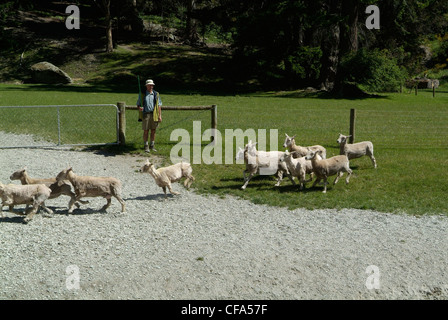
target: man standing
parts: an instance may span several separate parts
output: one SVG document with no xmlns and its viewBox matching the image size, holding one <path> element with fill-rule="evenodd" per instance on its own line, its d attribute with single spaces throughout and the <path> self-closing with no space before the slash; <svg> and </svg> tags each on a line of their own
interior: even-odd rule
<svg viewBox="0 0 448 320">
<path fill-rule="evenodd" d="M 145 152 L 150 152 L 150 150 L 157 151 L 154 147 L 156 129 L 158 125 L 162 120 L 161 115 L 161 110 L 162 102 L 159 93 L 153 89 L 155 84 L 152 79 L 146 80 L 146 90 L 145 94 L 143 98 L 143 103 L 140 102 L 140 96 L 137 102 L 138 109 L 143 112 L 142 126 L 143 132 L 143 137 Z M 148 140 L 149 130 L 151 131 L 150 136 L 150 143 L 148 146 Z"/>
</svg>

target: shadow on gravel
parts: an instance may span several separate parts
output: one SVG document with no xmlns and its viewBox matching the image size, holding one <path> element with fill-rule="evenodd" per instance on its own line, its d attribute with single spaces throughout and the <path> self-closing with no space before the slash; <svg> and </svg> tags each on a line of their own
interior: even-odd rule
<svg viewBox="0 0 448 320">
<path fill-rule="evenodd" d="M 140 196 L 132 198 L 128 198 L 122 199 L 126 201 L 130 200 L 134 200 L 143 201 L 141 200 L 150 201 L 156 201 L 154 200 L 162 201 L 165 199 L 165 195 L 162 193 L 158 193 L 160 194 L 155 194 L 144 196 Z M 167 196 L 167 200 L 174 199 L 176 196 L 173 195 L 168 193 Z"/>
<path fill-rule="evenodd" d="M 0 217 L 0 223 L 15 223 L 24 224 L 24 220 L 23 220 L 25 216 L 14 216 L 10 217 L 4 216 L 6 217 Z"/>
</svg>

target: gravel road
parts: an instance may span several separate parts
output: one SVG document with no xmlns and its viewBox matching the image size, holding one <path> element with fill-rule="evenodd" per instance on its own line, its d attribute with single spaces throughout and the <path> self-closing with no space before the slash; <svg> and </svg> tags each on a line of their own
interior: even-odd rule
<svg viewBox="0 0 448 320">
<path fill-rule="evenodd" d="M 46 202 L 55 213 L 53 217 L 46 217 L 41 210 L 29 224 L 22 224 L 23 217 L 9 213 L 5 206 L 0 223 L 0 299 L 448 299 L 448 217 L 430 215 L 419 217 L 362 210 L 291 210 L 254 204 L 232 197 L 201 196 L 177 183 L 173 187 L 182 194 L 164 201 L 162 189 L 156 186 L 151 175 L 136 172 L 145 158 L 138 156 L 116 156 L 64 149 L 0 149 L 0 182 L 7 183 L 12 172 L 26 166 L 31 177 L 52 177 L 70 164 L 77 175 L 113 176 L 122 180 L 127 212 L 120 213 L 121 205 L 114 198 L 107 213 L 98 211 L 106 201 L 101 198 L 87 198 L 91 202 L 67 216 L 68 197 L 64 196 Z M 29 137 L 15 137 L 22 140 Z"/>
</svg>

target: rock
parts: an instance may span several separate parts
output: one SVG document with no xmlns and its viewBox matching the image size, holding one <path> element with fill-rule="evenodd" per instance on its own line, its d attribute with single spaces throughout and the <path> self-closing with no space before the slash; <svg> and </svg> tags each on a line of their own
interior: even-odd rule
<svg viewBox="0 0 448 320">
<path fill-rule="evenodd" d="M 54 65 L 48 62 L 40 62 L 31 66 L 31 71 L 33 80 L 37 83 L 50 84 L 65 84 L 72 83 L 72 80 L 69 75 Z"/>
</svg>

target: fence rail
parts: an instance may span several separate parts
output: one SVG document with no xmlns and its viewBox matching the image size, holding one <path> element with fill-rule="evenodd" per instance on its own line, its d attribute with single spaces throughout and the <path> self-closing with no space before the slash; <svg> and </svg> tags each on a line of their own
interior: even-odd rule
<svg viewBox="0 0 448 320">
<path fill-rule="evenodd" d="M 0 106 L 0 148 L 16 148 L 72 146 L 105 145 L 112 145 L 120 143 L 118 126 L 119 122 L 119 111 L 117 105 L 111 104 L 87 104 L 85 105 L 52 105 L 30 106 Z M 12 134 L 16 137 L 12 139 Z"/>
</svg>

